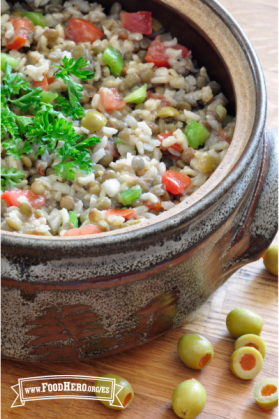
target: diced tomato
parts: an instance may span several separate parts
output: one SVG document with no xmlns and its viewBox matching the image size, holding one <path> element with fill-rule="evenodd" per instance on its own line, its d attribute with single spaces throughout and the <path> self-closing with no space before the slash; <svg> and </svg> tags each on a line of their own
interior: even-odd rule
<svg viewBox="0 0 279 419">
<path fill-rule="evenodd" d="M 105 148 L 105 150 L 109 151 L 109 153 L 114 157 L 112 158 L 116 159 L 120 156 L 119 155 L 118 151 L 114 143 L 111 142 L 113 141 L 108 140 L 107 145 Z"/>
<path fill-rule="evenodd" d="M 175 150 L 176 151 L 180 152 L 184 149 L 178 144 L 175 144 L 170 147 L 168 148 L 171 148 Z"/>
<path fill-rule="evenodd" d="M 152 34 L 152 16 L 151 12 L 147 12 L 141 11 L 142 12 L 132 13 L 122 12 L 122 19 L 121 23 L 123 28 L 133 33 L 140 33 L 144 35 L 148 35 Z"/>
<path fill-rule="evenodd" d="M 53 77 L 47 78 L 47 81 L 49 85 L 53 83 L 56 79 L 55 76 L 51 76 Z"/>
<path fill-rule="evenodd" d="M 14 28 L 14 35 L 10 38 L 7 40 L 7 44 L 6 47 L 13 50 L 18 50 L 25 45 L 27 41 L 30 34 L 30 33 L 34 32 L 34 26 L 32 22 L 30 20 L 20 17 L 16 18 L 12 17 L 9 20 L 12 24 Z"/>
<path fill-rule="evenodd" d="M 171 106 L 171 104 L 163 95 L 156 93 L 155 93 L 148 91 L 147 96 L 148 99 L 153 98 L 151 99 L 156 99 L 161 101 L 161 105 L 159 106 L 164 107 Z"/>
<path fill-rule="evenodd" d="M 169 58 L 169 57 L 166 53 L 166 49 L 168 48 L 161 40 L 161 35 L 158 35 L 149 47 L 148 50 L 147 54 L 145 58 L 148 63 L 154 62 L 153 63 L 158 67 L 164 67 L 169 68 L 170 66 L 168 62 Z M 182 56 L 185 58 L 189 52 L 187 48 L 178 44 L 177 45 L 170 48 L 178 50 L 182 49 Z"/>
<path fill-rule="evenodd" d="M 182 50 L 182 54 L 183 58 L 186 58 L 189 52 L 189 50 L 185 47 L 179 44 L 176 45 L 170 48 L 177 50 Z"/>
<path fill-rule="evenodd" d="M 74 41 L 76 43 L 81 43 L 90 42 L 91 44 L 97 40 L 102 39 L 104 35 L 96 26 L 86 20 L 78 18 L 71 18 L 69 22 L 68 26 L 65 31 L 65 39 Z"/>
<path fill-rule="evenodd" d="M 116 216 L 120 216 L 126 219 L 134 215 L 136 212 L 135 210 L 122 208 L 123 209 L 111 209 L 107 211 L 106 210 L 105 216 L 108 217 L 110 215 Z"/>
<path fill-rule="evenodd" d="M 145 58 L 146 62 L 150 63 L 152 62 L 158 67 L 165 67 L 169 68 L 171 66 L 167 63 L 169 58 L 165 51 L 166 51 L 166 46 L 161 41 L 161 37 L 162 36 L 158 35 L 148 48 L 147 54 Z"/>
<path fill-rule="evenodd" d="M 100 96 L 101 102 L 101 103 L 105 109 L 108 113 L 112 112 L 114 110 L 122 110 L 126 104 L 126 103 L 122 98 L 118 92 L 116 88 L 106 88 L 102 87 L 98 92 Z"/>
<path fill-rule="evenodd" d="M 95 234 L 102 233 L 102 231 L 98 226 L 90 224 L 84 226 L 83 227 L 71 229 L 65 232 L 64 236 L 78 236 L 91 235 Z"/>
<path fill-rule="evenodd" d="M 181 194 L 190 186 L 192 182 L 190 178 L 182 173 L 170 170 L 169 170 L 167 171 L 166 171 L 162 178 L 162 182 L 165 184 L 166 188 L 167 191 L 170 192 L 175 195 Z"/>
<path fill-rule="evenodd" d="M 157 198 L 159 199 L 159 201 L 155 203 L 151 203 L 150 201 L 143 201 L 143 205 L 147 206 L 149 209 L 150 210 L 156 211 L 156 212 L 160 211 L 161 207 L 161 198 Z"/>
<path fill-rule="evenodd" d="M 37 209 L 41 207 L 45 204 L 46 200 L 44 195 L 39 195 L 35 194 L 30 190 L 16 190 L 12 191 L 6 191 L 6 192 L 2 194 L 1 199 L 3 199 L 7 201 L 10 206 L 15 206 L 19 207 L 20 203 L 16 200 L 22 196 L 25 196 L 30 204 L 34 209 Z"/>
<path fill-rule="evenodd" d="M 48 81 L 46 75 L 44 75 L 44 77 L 42 81 L 32 81 L 31 83 L 31 87 L 33 88 L 40 87 L 45 91 L 49 91 L 49 86 Z"/>
<path fill-rule="evenodd" d="M 168 138 L 168 137 L 173 135 L 173 131 L 166 131 L 168 132 L 164 132 L 157 135 L 157 139 L 159 139 L 162 143 L 164 139 Z M 173 150 L 179 151 L 179 152 L 183 150 L 183 149 L 180 144 L 173 144 L 170 148 L 175 149 Z M 161 148 L 163 151 L 169 149 L 167 148 L 162 146 Z"/>
</svg>

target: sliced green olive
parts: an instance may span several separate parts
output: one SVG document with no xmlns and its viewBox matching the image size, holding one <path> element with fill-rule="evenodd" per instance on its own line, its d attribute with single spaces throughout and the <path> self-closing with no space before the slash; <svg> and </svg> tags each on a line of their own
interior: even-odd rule
<svg viewBox="0 0 279 419">
<path fill-rule="evenodd" d="M 125 379 L 117 375 L 108 373 L 99 378 L 95 383 L 95 392 L 99 400 L 103 404 L 107 407 L 114 410 L 123 410 L 127 408 L 131 403 L 134 397 L 134 392 L 132 387 L 129 382 Z M 113 402 L 107 401 L 102 399 L 98 397 L 99 394 L 105 395 L 102 393 L 97 393 L 96 388 L 104 387 L 109 389 L 106 394 L 111 394 L 112 381 L 102 380 L 104 378 L 115 379 L 115 384 L 122 387 L 119 392 L 119 387 L 115 389 L 115 397 Z M 118 404 L 118 406 L 115 405 Z"/>
<path fill-rule="evenodd" d="M 263 257 L 264 264 L 267 270 L 272 274 L 276 276 L 278 276 L 278 245 L 273 245 L 269 247 Z"/>
<path fill-rule="evenodd" d="M 211 362 L 214 355 L 213 347 L 209 341 L 205 338 L 196 334 L 186 334 L 179 339 L 177 347 L 178 352 L 179 356 L 182 361 L 187 367 L 200 370 L 207 366 Z"/>
<path fill-rule="evenodd" d="M 231 357 L 231 361 L 230 363 L 233 374 L 239 378 L 247 380 L 254 378 L 261 371 L 263 364 L 263 360 L 262 356 L 259 351 L 252 347 L 242 347 L 233 352 Z"/>
<path fill-rule="evenodd" d="M 255 312 L 248 309 L 238 308 L 231 311 L 227 316 L 226 321 L 226 325 L 228 330 L 233 337 L 237 338 L 243 335 L 248 334 L 254 334 L 258 335 L 261 333 L 264 323 L 262 318 Z"/>
<path fill-rule="evenodd" d="M 278 380 L 274 378 L 265 378 L 260 381 L 254 386 L 253 390 L 253 394 L 254 398 L 257 403 L 264 411 L 268 411 L 277 407 L 278 405 Z"/>
<path fill-rule="evenodd" d="M 242 347 L 253 347 L 260 352 L 263 358 L 265 357 L 266 353 L 266 346 L 264 342 L 260 336 L 253 334 L 247 334 L 238 338 L 235 343 L 235 350 L 236 350 Z"/>
<path fill-rule="evenodd" d="M 93 110 L 86 113 L 85 117 L 81 120 L 81 124 L 82 126 L 90 131 L 90 133 L 101 130 L 107 123 L 107 118 L 96 110 Z"/>
<path fill-rule="evenodd" d="M 203 410 L 205 406 L 206 400 L 206 392 L 203 386 L 196 380 L 192 378 L 181 383 L 176 387 L 173 393 L 172 398 L 172 406 L 175 413 L 179 418 L 189 419 L 193 419 L 197 417 Z"/>
<path fill-rule="evenodd" d="M 176 109 L 172 107 L 164 107 L 160 108 L 157 114 L 157 117 L 165 118 L 166 117 L 172 117 L 179 116 L 180 114 L 180 112 Z"/>
<path fill-rule="evenodd" d="M 209 173 L 214 171 L 218 166 L 218 162 L 215 157 L 214 157 L 210 155 L 204 155 L 206 156 L 202 156 L 198 161 L 198 166 L 199 170 L 203 173 Z"/>
</svg>

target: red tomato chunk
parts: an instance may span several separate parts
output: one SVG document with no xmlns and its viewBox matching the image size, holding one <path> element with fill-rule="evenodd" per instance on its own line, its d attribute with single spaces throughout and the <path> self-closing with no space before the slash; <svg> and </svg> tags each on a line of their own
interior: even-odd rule
<svg viewBox="0 0 279 419">
<path fill-rule="evenodd" d="M 84 226 L 83 227 L 71 229 L 65 232 L 64 236 L 76 236 L 91 235 L 95 234 L 102 233 L 102 231 L 98 226 L 90 224 Z"/>
<path fill-rule="evenodd" d="M 144 35 L 148 35 L 152 34 L 152 16 L 151 12 L 145 12 L 129 13 L 123 12 L 122 15 L 122 21 L 121 23 L 123 28 L 133 33 L 140 33 Z"/>
<path fill-rule="evenodd" d="M 9 20 L 12 24 L 14 28 L 14 34 L 11 38 L 7 40 L 7 48 L 14 50 L 18 50 L 25 45 L 28 39 L 28 37 L 33 31 L 34 33 L 34 27 L 33 23 L 29 20 L 24 18 L 19 17 L 17 18 L 11 17 Z"/>
<path fill-rule="evenodd" d="M 169 58 L 171 58 L 167 55 L 166 50 L 166 49 L 170 47 L 167 47 L 165 45 L 161 40 L 161 35 L 158 35 L 149 47 L 148 50 L 147 54 L 145 58 L 148 63 L 154 62 L 153 63 L 158 67 L 164 67 L 169 68 L 170 66 L 168 62 Z M 187 56 L 189 52 L 187 48 L 178 44 L 175 46 L 170 48 L 177 50 L 182 50 L 182 55 L 184 59 Z"/>
<path fill-rule="evenodd" d="M 159 199 L 157 203 L 153 203 L 148 201 L 143 201 L 143 205 L 147 206 L 151 212 L 152 209 L 152 211 L 156 211 L 156 212 L 160 211 L 161 207 L 162 200 L 160 199 L 162 198 L 157 198 Z"/>
<path fill-rule="evenodd" d="M 168 137 L 173 135 L 173 131 L 166 131 L 168 132 L 159 133 L 161 134 L 157 135 L 157 139 L 159 139 L 162 143 L 164 139 L 168 138 Z M 183 149 L 180 144 L 173 144 L 170 148 L 175 149 L 173 150 L 179 151 L 179 152 L 183 150 Z M 161 148 L 163 151 L 167 149 L 168 148 L 162 147 Z"/>
<path fill-rule="evenodd" d="M 6 200 L 9 205 L 12 206 L 20 207 L 20 203 L 18 202 L 18 198 L 22 197 L 20 196 L 25 196 L 30 204 L 34 209 L 37 209 L 41 207 L 45 204 L 46 200 L 44 196 L 45 195 L 39 195 L 35 194 L 30 190 L 15 190 L 13 191 L 6 191 L 6 192 L 2 194 L 1 199 L 2 199 Z"/>
<path fill-rule="evenodd" d="M 106 88 L 102 87 L 98 92 L 100 96 L 102 106 L 105 108 L 106 112 L 110 113 L 114 110 L 122 110 L 126 104 L 126 103 L 118 92 L 116 88 Z"/>
<path fill-rule="evenodd" d="M 187 176 L 179 172 L 169 170 L 162 176 L 162 181 L 165 185 L 167 191 L 175 195 L 181 194 L 185 192 L 185 190 L 192 184 L 191 179 Z"/>
<path fill-rule="evenodd" d="M 111 209 L 107 211 L 106 210 L 105 216 L 107 217 L 111 215 L 116 216 L 120 216 L 126 219 L 127 219 L 132 216 L 136 213 L 136 211 L 131 209 L 124 209 L 126 208 L 120 209 L 118 209 L 114 208 L 116 209 Z"/>
<path fill-rule="evenodd" d="M 96 26 L 89 22 L 83 19 L 77 18 L 71 18 L 68 25 L 67 29 L 65 31 L 65 39 L 74 41 L 76 43 L 81 43 L 90 42 L 91 44 L 97 40 L 102 39 L 104 35 Z"/>
<path fill-rule="evenodd" d="M 34 88 L 40 87 L 45 91 L 49 91 L 49 86 L 47 77 L 44 74 L 44 77 L 42 81 L 32 81 L 31 83 L 31 87 Z"/>
</svg>

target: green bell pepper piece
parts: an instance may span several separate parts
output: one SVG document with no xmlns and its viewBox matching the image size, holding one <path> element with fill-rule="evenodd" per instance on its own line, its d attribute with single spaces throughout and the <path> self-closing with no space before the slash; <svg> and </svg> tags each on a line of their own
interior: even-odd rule
<svg viewBox="0 0 279 419">
<path fill-rule="evenodd" d="M 102 57 L 103 61 L 108 65 L 112 74 L 119 77 L 123 70 L 124 65 L 123 64 L 123 60 L 121 54 L 114 48 L 110 46 L 107 46 L 104 51 Z"/>
<path fill-rule="evenodd" d="M 58 94 L 54 92 L 48 91 L 42 91 L 40 94 L 40 96 L 42 100 L 42 102 L 47 103 L 51 102 L 57 98 L 58 96 Z"/>
<path fill-rule="evenodd" d="M 190 147 L 196 149 L 201 145 L 203 145 L 206 140 L 210 137 L 210 132 L 200 123 L 194 120 L 189 120 L 186 127 L 184 132 L 187 138 Z"/>
<path fill-rule="evenodd" d="M 146 99 L 147 95 L 147 84 L 145 84 L 139 88 L 135 90 L 124 98 L 124 100 L 128 103 L 134 103 L 139 104 L 143 102 Z"/>
<path fill-rule="evenodd" d="M 1 70 L 4 71 L 5 71 L 6 62 L 8 62 L 13 70 L 15 70 L 19 64 L 20 62 L 20 61 L 16 59 L 5 53 L 1 53 Z"/>
<path fill-rule="evenodd" d="M 76 213 L 73 211 L 69 211 L 69 222 L 73 224 L 75 228 L 78 228 L 78 219 Z"/>
<path fill-rule="evenodd" d="M 21 14 L 22 16 L 27 18 L 31 21 L 32 21 L 35 26 L 40 26 L 44 28 L 46 25 L 45 26 L 45 21 L 44 17 L 41 13 L 31 12 L 21 12 Z"/>
<path fill-rule="evenodd" d="M 124 206 L 128 206 L 132 204 L 135 200 L 139 198 L 139 197 L 142 193 L 142 191 L 141 187 L 137 186 L 139 187 L 133 187 L 126 190 L 122 192 L 118 195 L 119 200 Z"/>
</svg>

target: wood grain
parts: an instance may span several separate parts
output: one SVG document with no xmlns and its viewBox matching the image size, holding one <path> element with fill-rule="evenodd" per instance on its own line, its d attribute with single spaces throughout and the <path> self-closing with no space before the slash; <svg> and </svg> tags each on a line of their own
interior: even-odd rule
<svg viewBox="0 0 279 419">
<path fill-rule="evenodd" d="M 181 327 L 170 332 L 150 343 L 132 350 L 110 357 L 83 363 L 59 364 L 29 364 L 2 360 L 2 419 L 67 419 L 100 418 L 115 419 L 119 418 L 146 419 L 176 419 L 171 407 L 171 398 L 173 390 L 180 382 L 192 377 L 198 379 L 207 390 L 207 402 L 204 412 L 200 415 L 199 419 L 274 419 L 278 417 L 277 409 L 267 413 L 262 412 L 253 401 L 252 390 L 255 383 L 263 377 L 277 377 L 278 325 L 277 310 L 278 280 L 264 269 L 262 261 L 257 261 L 241 269 L 236 273 Z M 20 378 L 58 374 L 98 376 L 110 372 L 124 376 L 133 386 L 135 393 L 134 401 L 127 410 L 122 412 L 110 411 L 98 402 L 81 400 L 55 400 L 27 402 L 25 406 L 11 409 L 16 394 L 10 389 Z M 277 2 L 273 0 L 220 0 L 221 4 L 231 13 L 246 32 L 257 52 L 263 67 L 268 91 L 268 125 L 278 127 L 277 83 Z M 267 353 L 261 373 L 252 381 L 242 381 L 233 376 L 229 367 L 229 361 L 235 341 L 228 334 L 225 324 L 226 314 L 235 307 L 247 307 L 255 310 L 264 318 L 265 324 L 262 336 L 267 346 Z M 213 361 L 205 370 L 198 372 L 186 368 L 178 358 L 176 347 L 179 337 L 188 332 L 199 333 L 209 339 L 214 347 L 215 355 Z"/>
</svg>

